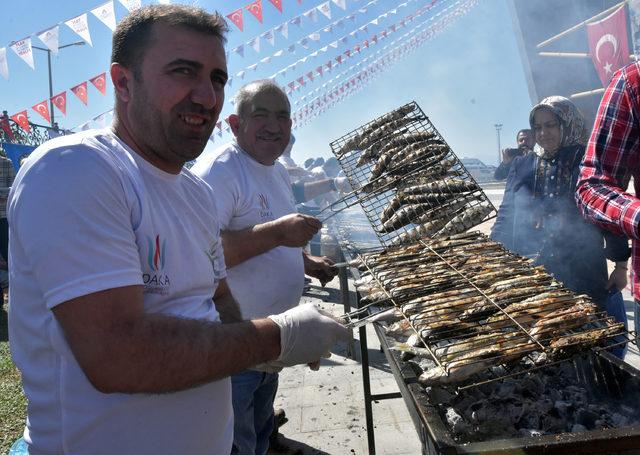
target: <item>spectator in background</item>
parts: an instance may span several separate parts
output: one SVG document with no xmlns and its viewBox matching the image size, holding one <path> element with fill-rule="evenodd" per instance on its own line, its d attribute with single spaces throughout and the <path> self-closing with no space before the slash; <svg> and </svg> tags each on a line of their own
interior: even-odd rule
<svg viewBox="0 0 640 455">
<path fill-rule="evenodd" d="M 534 135 L 531 129 L 522 129 L 517 134 L 517 148 L 507 148 L 502 151 L 502 161 L 495 171 L 494 176 L 495 180 L 503 180 L 507 178 L 512 162 L 516 157 L 525 155 L 532 151 L 535 143 Z"/>
</svg>

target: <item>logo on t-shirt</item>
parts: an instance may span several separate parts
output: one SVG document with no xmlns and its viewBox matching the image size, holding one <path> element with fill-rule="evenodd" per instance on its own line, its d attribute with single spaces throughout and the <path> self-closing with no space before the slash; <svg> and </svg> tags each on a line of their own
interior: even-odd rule
<svg viewBox="0 0 640 455">
<path fill-rule="evenodd" d="M 160 235 L 156 235 L 155 239 L 147 237 L 148 248 L 147 257 L 147 264 L 149 268 L 149 273 L 143 273 L 144 293 L 168 294 L 170 285 L 170 279 L 164 272 L 166 253 L 166 239 L 161 239 Z"/>
<path fill-rule="evenodd" d="M 265 194 L 259 193 L 258 195 L 260 206 L 260 217 L 262 222 L 274 220 L 273 212 L 270 209 L 269 202 Z"/>
</svg>

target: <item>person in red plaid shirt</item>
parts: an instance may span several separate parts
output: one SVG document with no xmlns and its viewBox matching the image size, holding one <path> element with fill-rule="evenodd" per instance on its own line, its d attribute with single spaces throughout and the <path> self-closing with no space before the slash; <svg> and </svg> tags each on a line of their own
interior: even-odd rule
<svg viewBox="0 0 640 455">
<path fill-rule="evenodd" d="M 640 281 L 638 274 L 640 270 L 640 245 L 637 241 L 640 237 L 640 200 L 637 196 L 640 183 L 640 123 L 640 66 L 637 62 L 631 64 L 615 73 L 601 101 L 585 155 L 581 164 L 581 170 L 576 191 L 576 201 L 584 217 L 589 221 L 616 234 L 625 235 L 632 239 L 632 264 L 631 283 L 632 293 L 635 301 L 634 310 L 636 329 L 639 327 Z M 634 194 L 627 192 L 631 176 L 634 177 Z M 626 264 L 616 264 L 616 267 L 626 269 Z"/>
</svg>

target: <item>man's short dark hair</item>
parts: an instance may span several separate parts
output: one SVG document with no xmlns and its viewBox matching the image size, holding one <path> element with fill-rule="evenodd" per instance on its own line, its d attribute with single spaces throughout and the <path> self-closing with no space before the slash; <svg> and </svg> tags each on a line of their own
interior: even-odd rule
<svg viewBox="0 0 640 455">
<path fill-rule="evenodd" d="M 150 41 L 153 25 L 160 23 L 175 27 L 181 27 L 217 37 L 224 43 L 226 42 L 225 35 L 228 31 L 228 27 L 223 17 L 217 12 L 209 13 L 199 8 L 182 5 L 150 5 L 135 10 L 125 17 L 118 25 L 113 35 L 111 62 L 116 62 L 134 71 L 143 59 L 145 50 L 150 46 Z"/>
<path fill-rule="evenodd" d="M 517 137 L 522 133 L 524 133 L 528 135 L 533 135 L 533 131 L 530 129 L 522 129 L 517 132 Z"/>
</svg>

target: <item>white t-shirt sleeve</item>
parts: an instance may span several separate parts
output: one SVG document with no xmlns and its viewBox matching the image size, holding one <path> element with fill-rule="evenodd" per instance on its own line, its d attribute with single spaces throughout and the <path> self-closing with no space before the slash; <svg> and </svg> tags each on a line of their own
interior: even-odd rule
<svg viewBox="0 0 640 455">
<path fill-rule="evenodd" d="M 77 297 L 112 288 L 143 284 L 138 250 L 136 245 L 130 205 L 126 196 L 128 182 L 96 149 L 83 145 L 50 151 L 26 171 L 14 185 L 9 210 L 10 225 L 12 240 L 18 242 L 17 252 L 25 257 L 13 259 L 27 261 L 48 308 Z"/>
</svg>

